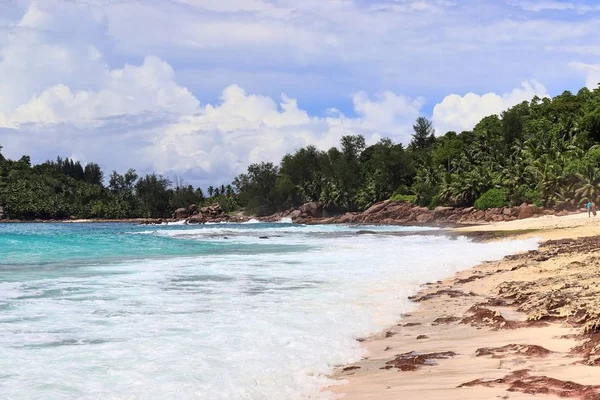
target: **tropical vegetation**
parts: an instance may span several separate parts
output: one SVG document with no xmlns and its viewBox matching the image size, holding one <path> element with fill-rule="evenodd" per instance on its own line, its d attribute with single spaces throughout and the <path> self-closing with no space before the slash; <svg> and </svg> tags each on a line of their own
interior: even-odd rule
<svg viewBox="0 0 600 400">
<path fill-rule="evenodd" d="M 339 146 L 325 151 L 310 145 L 284 156 L 279 164 L 265 162 L 250 165 L 245 173 L 235 177 L 231 185 L 208 187 L 205 191 L 152 173 L 141 177 L 132 169 L 122 174 L 113 171 L 107 178 L 95 162 L 85 165 L 73 160 L 60 158 L 34 166 L 27 155 L 16 161 L 4 158 L 0 152 L 0 205 L 10 218 L 119 218 L 168 216 L 176 209 L 194 203 L 199 205 L 217 202 L 228 212 L 240 207 L 252 214 L 265 215 L 313 201 L 321 202 L 331 212 L 358 211 L 390 198 L 433 208 L 439 206 L 488 208 L 520 205 L 524 202 L 557 209 L 575 209 L 589 200 L 600 201 L 600 89 L 590 90 L 583 88 L 576 95 L 567 91 L 551 99 L 535 97 L 501 113 L 483 118 L 472 130 L 436 135 L 431 121 L 421 116 L 414 122 L 412 139 L 406 147 L 387 138 L 368 146 L 363 135 L 343 135 Z"/>
</svg>

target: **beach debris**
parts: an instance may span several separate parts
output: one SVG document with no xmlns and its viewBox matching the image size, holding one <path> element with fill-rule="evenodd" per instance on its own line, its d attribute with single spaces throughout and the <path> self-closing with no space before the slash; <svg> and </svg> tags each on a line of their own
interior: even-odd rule
<svg viewBox="0 0 600 400">
<path fill-rule="evenodd" d="M 587 335 L 587 340 L 582 344 L 571 349 L 571 355 L 581 356 L 583 360 L 580 362 L 583 364 L 593 366 L 600 366 L 600 333 L 594 333 L 596 334 Z"/>
<path fill-rule="evenodd" d="M 349 366 L 344 368 L 341 370 L 345 372 L 356 370 L 362 368 L 359 366 Z"/>
<path fill-rule="evenodd" d="M 418 335 L 416 339 L 419 340 L 427 339 L 430 338 L 426 335 Z"/>
<path fill-rule="evenodd" d="M 491 328 L 492 330 L 515 329 L 527 327 L 543 327 L 549 325 L 545 322 L 537 321 L 516 321 L 506 320 L 499 311 L 494 311 L 477 305 L 470 308 L 467 312 L 473 315 L 464 318 L 459 322 L 462 324 L 470 325 L 479 329 L 484 327 Z"/>
<path fill-rule="evenodd" d="M 452 358 L 458 354 L 452 351 L 429 353 L 418 353 L 413 351 L 413 352 L 404 353 L 396 356 L 393 360 L 388 361 L 385 366 L 379 369 L 389 369 L 396 368 L 402 371 L 415 371 L 424 366 L 437 365 L 433 360 L 438 360 Z"/>
<path fill-rule="evenodd" d="M 452 316 L 443 316 L 445 317 L 440 317 L 436 319 L 432 322 L 432 325 L 448 324 L 456 322 L 461 320 L 461 318 L 460 317 Z"/>
<path fill-rule="evenodd" d="M 495 330 L 504 329 L 513 329 L 514 327 L 512 323 L 504 318 L 500 312 L 481 307 L 473 307 L 467 311 L 473 314 L 462 319 L 460 323 L 470 325 L 478 328 L 489 327 Z"/>
<path fill-rule="evenodd" d="M 438 291 L 431 293 L 420 295 L 413 296 L 409 296 L 408 299 L 416 302 L 420 302 L 430 300 L 437 297 L 443 296 L 447 296 L 451 298 L 467 297 L 472 296 L 478 296 L 472 292 L 466 293 L 462 291 L 451 289 L 443 289 Z"/>
<path fill-rule="evenodd" d="M 564 398 L 572 398 L 584 400 L 600 400 L 600 385 L 586 385 L 580 384 L 570 381 L 565 381 L 545 376 L 540 376 L 530 375 L 529 370 L 521 370 L 515 371 L 503 378 L 493 380 L 483 379 L 479 379 L 459 385 L 459 388 L 480 386 L 487 387 L 499 387 L 506 386 L 508 392 L 519 392 L 534 395 L 541 394 L 552 395 Z"/>
<path fill-rule="evenodd" d="M 455 283 L 458 284 L 463 284 L 472 282 L 476 280 L 481 279 L 490 275 L 491 274 L 475 274 L 463 279 L 456 279 Z"/>
<path fill-rule="evenodd" d="M 420 323 L 416 323 L 416 322 L 414 323 L 407 323 L 403 325 L 402 324 L 398 324 L 398 326 L 407 327 L 411 327 L 423 325 Z"/>
<path fill-rule="evenodd" d="M 542 358 L 552 353 L 551 351 L 543 347 L 537 345 L 517 344 L 511 344 L 501 347 L 489 347 L 477 349 L 475 355 L 478 357 L 491 355 L 494 358 L 499 359 L 511 356 L 518 356 Z"/>
</svg>

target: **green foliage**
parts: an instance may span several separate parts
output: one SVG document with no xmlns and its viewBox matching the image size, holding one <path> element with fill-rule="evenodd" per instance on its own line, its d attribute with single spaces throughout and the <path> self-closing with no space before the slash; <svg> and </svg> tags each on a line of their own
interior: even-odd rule
<svg viewBox="0 0 600 400">
<path fill-rule="evenodd" d="M 508 194 L 506 189 L 493 188 L 487 191 L 480 197 L 475 201 L 474 206 L 477 209 L 482 210 L 486 210 L 492 208 L 501 208 L 507 206 L 509 202 L 508 199 Z"/>
<path fill-rule="evenodd" d="M 390 200 L 395 201 L 400 201 L 412 203 L 416 203 L 417 197 L 416 195 L 394 194 L 390 199 Z"/>
<path fill-rule="evenodd" d="M 246 174 L 241 174 L 234 179 L 234 185 L 239 193 L 239 201 L 245 207 L 248 212 L 258 215 L 267 215 L 276 211 L 280 202 L 280 194 L 276 191 L 279 168 L 270 163 L 251 164 Z"/>
<path fill-rule="evenodd" d="M 105 188 L 103 184 L 104 173 L 96 163 L 82 165 L 77 161 L 60 158 L 33 167 L 27 155 L 16 161 L 6 159 L 0 154 L 0 203 L 11 218 L 118 217 L 148 216 L 161 217 L 170 215 L 174 209 L 194 203 L 199 205 L 219 203 L 224 210 L 231 211 L 243 206 L 249 213 L 263 215 L 298 206 L 309 201 L 320 201 L 331 211 L 359 211 L 385 199 L 404 200 L 432 208 L 439 205 L 484 208 L 527 203 L 562 209 L 573 209 L 587 199 L 600 201 L 600 88 L 592 91 L 585 88 L 574 94 L 567 91 L 551 99 L 535 97 L 530 101 L 521 103 L 497 115 L 486 116 L 469 131 L 452 132 L 436 137 L 432 122 L 422 116 L 416 120 L 411 141 L 407 147 L 386 138 L 369 146 L 361 135 L 343 135 L 338 146 L 325 151 L 310 145 L 284 156 L 279 165 L 268 163 L 253 164 L 230 185 L 210 185 L 205 192 L 179 182 L 173 187 L 168 179 L 151 173 L 140 179 L 134 169 L 122 174 L 113 171 Z"/>
</svg>

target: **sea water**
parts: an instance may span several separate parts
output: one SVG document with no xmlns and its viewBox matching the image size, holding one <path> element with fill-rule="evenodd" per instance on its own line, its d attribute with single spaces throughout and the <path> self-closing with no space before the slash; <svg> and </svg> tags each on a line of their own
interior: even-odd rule
<svg viewBox="0 0 600 400">
<path fill-rule="evenodd" d="M 474 243 L 467 239 L 431 235 L 416 228 L 347 226 L 306 226 L 287 223 L 271 224 L 255 223 L 193 226 L 139 226 L 131 224 L 0 224 L 0 399 L 313 399 L 328 398 L 322 387 L 335 383 L 326 378 L 334 366 L 359 360 L 363 353 L 356 339 L 386 328 L 412 307 L 406 297 L 416 292 L 421 283 L 437 280 L 478 263 L 536 247 L 536 240 Z"/>
</svg>

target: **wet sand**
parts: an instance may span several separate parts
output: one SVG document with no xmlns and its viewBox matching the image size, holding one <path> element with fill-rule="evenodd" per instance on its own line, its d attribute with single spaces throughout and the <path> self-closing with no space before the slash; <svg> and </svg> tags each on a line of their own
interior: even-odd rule
<svg viewBox="0 0 600 400">
<path fill-rule="evenodd" d="M 561 217 L 544 217 L 455 229 L 454 232 L 491 240 L 500 240 L 513 237 L 539 237 L 542 243 L 538 250 L 505 258 L 501 261 L 487 262 L 443 281 L 426 284 L 413 299 L 416 309 L 401 319 L 398 324 L 377 335 L 360 340 L 366 351 L 365 358 L 356 364 L 339 367 L 332 377 L 340 383 L 328 388 L 334 398 L 353 399 L 444 399 L 551 399 L 568 398 L 588 400 L 600 399 L 600 219 L 589 219 L 586 213 Z"/>
</svg>

